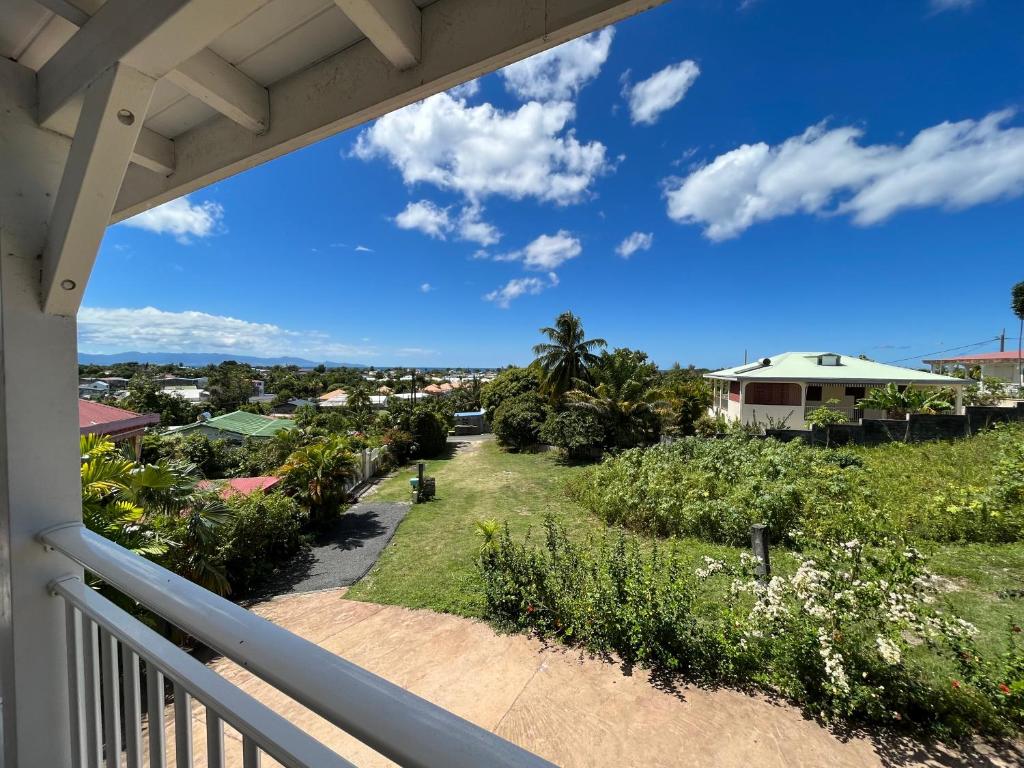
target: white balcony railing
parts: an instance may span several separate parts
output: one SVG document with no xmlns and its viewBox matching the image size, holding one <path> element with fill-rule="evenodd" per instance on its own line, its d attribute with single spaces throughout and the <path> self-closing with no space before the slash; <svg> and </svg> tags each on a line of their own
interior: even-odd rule
<svg viewBox="0 0 1024 768">
<path fill-rule="evenodd" d="M 150 610 L 243 667 L 401 766 L 424 768 L 468 768 L 472 766 L 551 766 L 548 762 L 267 621 L 74 523 L 42 532 L 40 539 Z M 71 741 L 75 768 L 119 768 L 165 767 L 164 682 L 173 685 L 175 755 L 177 768 L 191 768 L 193 747 L 192 699 L 205 706 L 207 763 L 210 768 L 224 768 L 224 723 L 238 731 L 243 741 L 242 766 L 257 767 L 263 752 L 288 768 L 337 768 L 351 764 L 72 576 L 52 582 L 51 593 L 66 605 Z M 145 668 L 148 754 L 143 755 L 141 678 Z"/>
</svg>

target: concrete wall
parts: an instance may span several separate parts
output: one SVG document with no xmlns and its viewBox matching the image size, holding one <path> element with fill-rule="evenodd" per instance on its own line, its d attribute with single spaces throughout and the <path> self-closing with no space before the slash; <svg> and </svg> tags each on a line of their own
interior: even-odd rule
<svg viewBox="0 0 1024 768">
<path fill-rule="evenodd" d="M 985 407 L 967 407 L 965 415 L 931 414 L 912 414 L 906 419 L 863 419 L 858 425 L 852 423 L 833 425 L 830 430 L 817 426 L 809 430 L 791 429 L 768 431 L 768 436 L 785 442 L 800 440 L 812 445 L 823 445 L 827 443 L 832 446 L 851 444 L 873 445 L 891 442 L 919 442 L 963 438 L 988 428 L 997 423 L 1024 422 L 1024 403 L 1019 403 L 1013 408 Z"/>
</svg>

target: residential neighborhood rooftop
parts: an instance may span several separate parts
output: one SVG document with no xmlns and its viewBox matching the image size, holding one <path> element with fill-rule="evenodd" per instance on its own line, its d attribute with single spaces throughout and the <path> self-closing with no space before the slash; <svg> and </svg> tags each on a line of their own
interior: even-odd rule
<svg viewBox="0 0 1024 768">
<path fill-rule="evenodd" d="M 159 424 L 160 418 L 156 413 L 143 414 L 83 399 L 78 400 L 80 434 L 86 434 L 95 433 L 113 435 L 144 428 L 149 425 Z"/>
<path fill-rule="evenodd" d="M 269 437 L 282 430 L 294 428 L 297 424 L 291 419 L 274 418 L 240 411 L 235 411 L 227 414 L 191 424 L 178 427 L 172 427 L 167 431 L 179 434 L 205 427 L 211 429 L 249 437 Z"/>
</svg>

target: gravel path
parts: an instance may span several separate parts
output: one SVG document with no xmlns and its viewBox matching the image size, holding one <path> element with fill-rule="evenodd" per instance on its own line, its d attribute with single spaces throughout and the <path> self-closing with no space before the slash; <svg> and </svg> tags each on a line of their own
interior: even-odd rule
<svg viewBox="0 0 1024 768">
<path fill-rule="evenodd" d="M 352 585 L 368 572 L 392 537 L 397 527 L 410 508 L 410 503 L 375 501 L 371 498 L 356 504 L 347 511 L 332 528 L 318 535 L 311 548 L 275 577 L 266 595 L 277 595 L 306 592 Z"/>
</svg>

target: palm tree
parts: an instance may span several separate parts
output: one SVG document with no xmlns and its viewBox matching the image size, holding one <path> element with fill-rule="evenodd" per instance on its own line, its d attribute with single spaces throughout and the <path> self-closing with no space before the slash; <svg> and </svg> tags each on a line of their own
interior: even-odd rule
<svg viewBox="0 0 1024 768">
<path fill-rule="evenodd" d="M 1018 340 L 1018 384 L 1024 384 L 1024 356 L 1022 356 L 1022 343 L 1024 343 L 1024 281 L 1020 281 L 1013 286 L 1011 292 L 1011 309 L 1020 321 Z"/>
<path fill-rule="evenodd" d="M 629 448 L 644 442 L 656 417 L 658 408 L 661 404 L 660 393 L 642 381 L 632 378 L 619 385 L 609 381 L 603 381 L 595 385 L 581 380 L 576 380 L 576 388 L 565 394 L 570 406 L 591 411 L 607 429 L 610 447 Z"/>
<path fill-rule="evenodd" d="M 285 487 L 309 510 L 313 520 L 322 523 L 330 519 L 345 500 L 349 486 L 357 476 L 357 460 L 343 438 L 335 437 L 300 448 L 291 454 L 279 471 L 283 475 Z"/>
<path fill-rule="evenodd" d="M 544 327 L 539 330 L 549 339 L 549 343 L 542 343 L 534 346 L 533 351 L 536 357 L 536 361 L 544 372 L 544 388 L 552 397 L 557 399 L 570 389 L 577 379 L 588 383 L 591 379 L 589 370 L 600 361 L 595 351 L 606 347 L 606 341 L 600 338 L 586 339 L 581 320 L 569 310 L 558 316 L 553 327 Z"/>
</svg>

